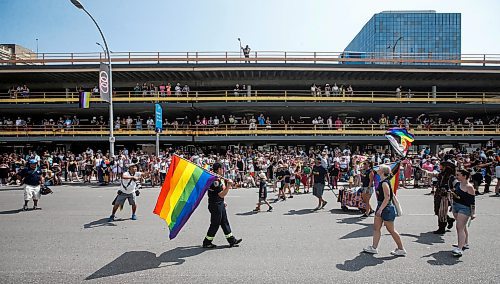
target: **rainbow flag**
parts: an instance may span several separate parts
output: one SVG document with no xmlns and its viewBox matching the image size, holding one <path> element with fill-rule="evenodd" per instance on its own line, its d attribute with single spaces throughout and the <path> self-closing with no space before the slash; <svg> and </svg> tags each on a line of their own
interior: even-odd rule
<svg viewBox="0 0 500 284">
<path fill-rule="evenodd" d="M 385 136 L 389 141 L 393 147 L 401 156 L 405 157 L 408 151 L 411 144 L 415 140 L 414 135 L 408 132 L 407 129 L 403 128 L 392 128 L 388 130 L 387 131 L 385 135 Z"/>
<path fill-rule="evenodd" d="M 395 195 L 397 194 L 397 191 L 399 187 L 400 167 L 400 161 L 398 161 L 387 165 L 389 165 L 391 169 L 390 181 L 391 187 Z M 381 181 L 381 177 L 377 174 L 375 172 L 374 179 L 374 188 L 378 187 L 378 186 Z M 373 169 L 375 170 L 373 171 L 377 171 L 379 167 L 375 166 Z"/>
<path fill-rule="evenodd" d="M 168 170 L 164 183 L 162 187 L 153 213 L 158 215 L 166 221 L 170 232 L 169 237 L 171 239 L 175 238 L 200 203 L 208 188 L 216 178 L 215 175 L 178 156 L 174 155 Z"/>
<path fill-rule="evenodd" d="M 79 96 L 79 107 L 82 108 L 86 109 L 90 107 L 90 102 L 91 92 L 81 92 Z"/>
</svg>

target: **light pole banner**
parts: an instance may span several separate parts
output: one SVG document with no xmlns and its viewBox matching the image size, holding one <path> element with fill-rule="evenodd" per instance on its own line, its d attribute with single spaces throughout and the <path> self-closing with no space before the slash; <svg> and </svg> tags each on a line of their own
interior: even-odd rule
<svg viewBox="0 0 500 284">
<path fill-rule="evenodd" d="M 101 100 L 108 102 L 110 101 L 110 92 L 109 85 L 110 87 L 109 76 L 109 66 L 106 64 L 102 63 L 100 64 L 99 79 L 99 88 L 100 96 Z"/>
<path fill-rule="evenodd" d="M 155 130 L 157 133 L 161 133 L 162 131 L 162 114 L 163 112 L 161 104 L 157 103 L 155 105 Z"/>
</svg>

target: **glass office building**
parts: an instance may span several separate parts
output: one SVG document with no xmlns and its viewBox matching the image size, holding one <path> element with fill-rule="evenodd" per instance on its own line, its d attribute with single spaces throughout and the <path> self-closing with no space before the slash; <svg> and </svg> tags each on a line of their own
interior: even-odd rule
<svg viewBox="0 0 500 284">
<path fill-rule="evenodd" d="M 434 11 L 384 11 L 373 16 L 345 49 L 343 57 L 350 58 L 419 58 L 442 59 L 460 59 L 461 49 L 461 13 L 437 13 Z M 416 64 L 414 63 L 402 63 L 405 64 Z"/>
</svg>

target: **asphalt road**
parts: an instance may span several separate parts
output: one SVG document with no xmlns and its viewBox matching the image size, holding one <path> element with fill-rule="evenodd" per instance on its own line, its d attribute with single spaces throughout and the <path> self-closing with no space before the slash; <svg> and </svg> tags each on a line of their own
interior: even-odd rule
<svg viewBox="0 0 500 284">
<path fill-rule="evenodd" d="M 332 192 L 324 192 L 328 204 L 324 210 L 312 212 L 318 201 L 309 193 L 273 204 L 274 212 L 252 213 L 257 197 L 256 189 L 235 189 L 227 197 L 229 220 L 235 235 L 244 239 L 240 247 L 228 248 L 221 230 L 213 242 L 222 246 L 213 250 L 204 250 L 200 246 L 209 224 L 209 215 L 205 199 L 175 240 L 169 240 L 166 223 L 152 213 L 159 189 L 144 189 L 139 199 L 138 220 L 130 221 L 130 206 L 126 205 L 123 211 L 117 214 L 118 220 L 112 223 L 106 221 L 111 209 L 111 203 L 116 193 L 116 187 L 94 187 L 74 185 L 54 187 L 55 194 L 43 197 L 40 203 L 42 210 L 24 212 L 20 210 L 24 193 L 18 188 L 0 188 L 0 283 L 242 283 L 500 283 L 499 245 L 500 227 L 498 220 L 500 198 L 489 196 L 478 196 L 477 218 L 470 227 L 470 248 L 461 259 L 451 256 L 451 245 L 457 242 L 455 229 L 441 236 L 429 233 L 436 228 L 436 217 L 432 215 L 432 197 L 426 194 L 429 190 L 413 189 L 402 189 L 398 195 L 406 215 L 396 220 L 396 227 L 401 234 L 409 256 L 393 257 L 388 253 L 396 246 L 385 230 L 377 255 L 373 256 L 361 252 L 363 247 L 371 244 L 373 218 L 361 219 L 356 211 L 342 212 Z"/>
</svg>

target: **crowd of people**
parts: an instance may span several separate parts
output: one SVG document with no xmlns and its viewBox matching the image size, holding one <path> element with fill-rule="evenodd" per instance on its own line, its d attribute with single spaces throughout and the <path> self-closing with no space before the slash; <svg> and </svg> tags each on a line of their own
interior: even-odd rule
<svg viewBox="0 0 500 284">
<path fill-rule="evenodd" d="M 244 127 L 250 130 L 290 127 L 308 126 L 312 129 L 345 129 L 351 127 L 362 129 L 369 129 L 373 127 L 380 129 L 385 129 L 391 127 L 415 128 L 419 130 L 469 130 L 480 129 L 485 125 L 500 127 L 500 116 L 466 117 L 453 118 L 440 116 L 430 116 L 426 114 L 421 114 L 416 117 L 402 116 L 397 115 L 391 116 L 382 114 L 378 117 L 350 117 L 330 115 L 308 117 L 292 115 L 288 117 L 281 116 L 277 119 L 263 113 L 257 115 L 216 115 L 212 116 L 196 115 L 191 117 L 187 116 L 179 118 L 164 118 L 163 127 L 176 129 L 194 126 L 206 129 L 212 129 L 220 126 L 229 125 L 233 128 L 239 128 Z M 102 115 L 89 118 L 80 118 L 75 115 L 64 115 L 57 118 L 39 118 L 35 120 L 30 117 L 19 116 L 15 119 L 8 117 L 0 118 L 0 127 L 24 127 L 43 126 L 49 128 L 69 128 L 80 125 L 93 126 L 109 126 L 109 120 Z M 134 129 L 139 130 L 146 129 L 155 130 L 155 122 L 152 116 L 128 115 L 126 116 L 117 116 L 114 122 L 114 129 Z"/>
<path fill-rule="evenodd" d="M 485 146 L 469 152 L 459 148 L 443 150 L 434 153 L 427 147 L 401 160 L 388 150 L 382 151 L 369 150 L 363 151 L 329 146 L 275 148 L 267 151 L 245 146 L 224 151 L 206 151 L 200 148 L 169 148 L 158 156 L 135 150 L 122 149 L 115 157 L 101 151 L 88 148 L 83 152 L 57 151 L 29 152 L 24 154 L 4 153 L 0 155 L 0 186 L 26 184 L 24 209 L 26 210 L 30 199 L 34 200 L 34 209 L 38 209 L 39 193 L 37 183 L 42 181 L 44 186 L 60 185 L 64 182 L 98 183 L 102 185 L 112 184 L 123 179 L 133 179 L 134 186 L 126 196 L 117 195 L 110 220 L 114 221 L 114 214 L 127 198 L 132 198 L 133 214 L 132 220 L 136 220 L 134 191 L 142 184 L 161 185 L 165 179 L 174 154 L 186 159 L 203 168 L 215 170 L 236 187 L 259 187 L 258 203 L 254 211 L 258 212 L 263 201 L 268 207 L 268 212 L 273 210 L 267 199 L 268 185 L 277 195 L 276 201 L 284 201 L 298 194 L 306 194 L 311 191 L 318 200 L 317 210 L 323 209 L 328 203 L 322 197 L 326 184 L 332 189 L 339 189 L 339 181 L 347 182 L 347 187 L 360 190 L 367 205 L 363 211 L 362 219 L 375 213 L 373 244 L 363 250 L 368 253 L 376 253 L 381 236 L 381 228 L 384 223 L 398 247 L 390 253 L 397 256 L 406 256 L 406 251 L 394 226 L 394 221 L 400 209 L 389 180 L 392 174 L 389 163 L 400 161 L 400 186 L 406 188 L 431 187 L 434 198 L 434 210 L 438 218 L 438 229 L 434 233 L 443 234 L 456 223 L 458 243 L 452 254 L 460 257 L 468 245 L 468 232 L 465 224 L 471 218 L 475 218 L 475 195 L 489 193 L 492 182 L 496 177 L 495 195 L 500 197 L 500 149 L 491 138 Z M 377 198 L 377 205 L 373 211 L 369 200 L 375 191 Z M 382 179 L 378 185 L 373 184 L 375 172 Z M 39 172 L 41 178 L 35 180 L 32 176 L 35 171 Z M 447 214 L 450 205 L 453 209 L 453 218 Z M 484 190 L 480 193 L 480 186 L 484 182 Z"/>
</svg>

